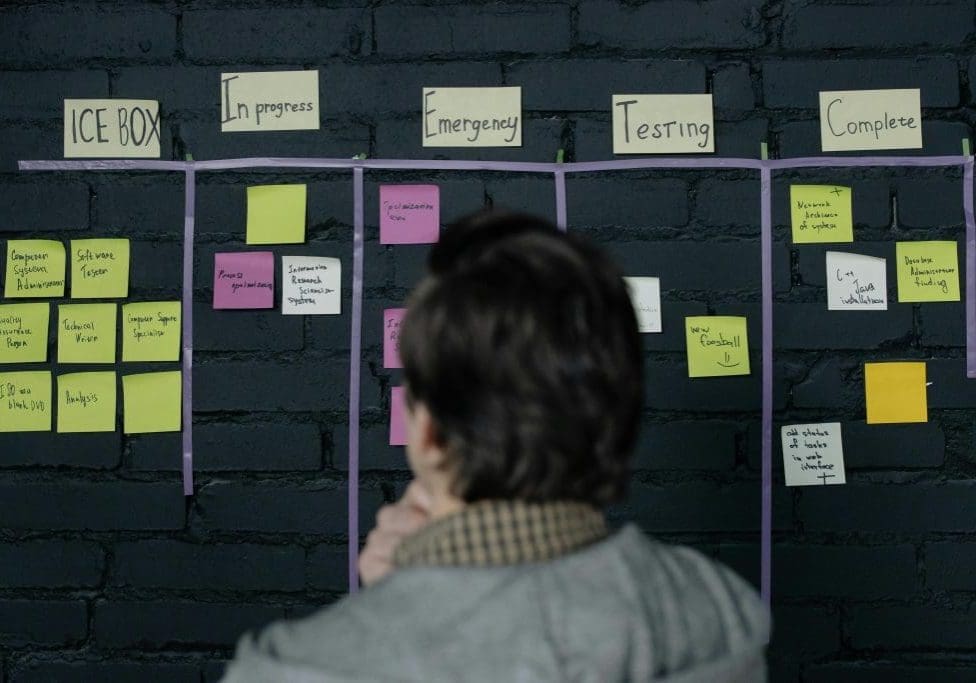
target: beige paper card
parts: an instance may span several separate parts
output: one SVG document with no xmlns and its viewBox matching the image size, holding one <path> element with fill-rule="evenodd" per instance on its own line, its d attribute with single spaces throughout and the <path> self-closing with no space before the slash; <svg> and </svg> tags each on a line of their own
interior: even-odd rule
<svg viewBox="0 0 976 683">
<path fill-rule="evenodd" d="M 159 102 L 151 100 L 98 99 L 64 99 L 64 158 L 158 158 L 160 154 L 160 125 Z"/>
<path fill-rule="evenodd" d="M 714 153 L 714 133 L 712 94 L 650 95 L 633 95 L 617 94 L 612 96 L 613 135 L 613 153 L 618 154 L 691 153 Z"/>
<path fill-rule="evenodd" d="M 422 98 L 422 147 L 518 147 L 522 145 L 521 105 L 521 87 L 454 88 L 424 87 Z"/>
<path fill-rule="evenodd" d="M 920 97 L 920 89 L 888 89 L 884 90 L 838 91 L 822 91 L 819 95 L 822 151 L 910 149 L 922 149 Z"/>
<path fill-rule="evenodd" d="M 289 71 L 222 73 L 220 82 L 221 132 L 307 130 L 318 130 L 320 126 L 320 114 L 318 76 L 318 70 Z"/>
</svg>

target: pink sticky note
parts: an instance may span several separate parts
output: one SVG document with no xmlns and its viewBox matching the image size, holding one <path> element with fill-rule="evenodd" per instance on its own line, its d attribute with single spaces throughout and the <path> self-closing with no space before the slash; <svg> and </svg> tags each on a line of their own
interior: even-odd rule
<svg viewBox="0 0 976 683">
<path fill-rule="evenodd" d="M 384 354 L 384 368 L 402 368 L 402 364 L 399 357 L 399 338 L 401 321 L 406 312 L 405 308 L 384 309 L 383 324 Z"/>
<path fill-rule="evenodd" d="M 214 291 L 213 308 L 218 309 L 259 309 L 274 308 L 274 256 L 272 252 L 238 252 L 236 253 L 216 253 L 214 268 Z"/>
<path fill-rule="evenodd" d="M 380 190 L 380 244 L 409 244 L 432 243 L 438 241 L 440 224 L 439 199 L 439 187 L 435 185 L 381 185 Z"/>
<path fill-rule="evenodd" d="M 390 445 L 407 445 L 405 423 L 406 409 L 404 393 L 404 387 L 400 386 L 394 386 L 391 390 L 390 435 Z"/>
</svg>

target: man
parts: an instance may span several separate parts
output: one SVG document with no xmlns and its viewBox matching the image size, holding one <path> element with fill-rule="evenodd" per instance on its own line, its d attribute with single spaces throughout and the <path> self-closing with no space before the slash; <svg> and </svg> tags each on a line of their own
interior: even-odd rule
<svg viewBox="0 0 976 683">
<path fill-rule="evenodd" d="M 769 630 L 768 617 L 755 592 L 729 570 L 693 550 L 656 543 L 631 525 L 610 532 L 602 510 L 625 493 L 642 400 L 642 351 L 631 302 L 618 269 L 599 250 L 530 216 L 477 214 L 448 229 L 429 255 L 429 273 L 411 296 L 399 343 L 407 391 L 407 457 L 415 478 L 400 503 L 383 509 L 361 557 L 361 575 L 368 588 L 306 619 L 273 625 L 258 636 L 242 638 L 226 681 L 668 681 L 672 683 L 742 683 L 765 680 L 764 649 Z"/>
</svg>

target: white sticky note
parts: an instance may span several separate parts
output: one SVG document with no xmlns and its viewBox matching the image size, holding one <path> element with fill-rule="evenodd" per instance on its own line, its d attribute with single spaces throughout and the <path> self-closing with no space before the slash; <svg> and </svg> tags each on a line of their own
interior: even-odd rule
<svg viewBox="0 0 976 683">
<path fill-rule="evenodd" d="M 422 95 L 422 147 L 519 147 L 522 143 L 521 87 L 452 88 L 424 87 Z"/>
<path fill-rule="evenodd" d="M 286 315 L 293 314 L 316 314 L 337 315 L 341 313 L 341 263 L 338 258 L 326 257 L 282 256 L 282 313 Z"/>
<path fill-rule="evenodd" d="M 843 252 L 827 251 L 825 256 L 828 310 L 887 310 L 886 260 L 882 258 Z"/>
<path fill-rule="evenodd" d="M 662 329 L 660 291 L 660 279 L 656 277 L 624 277 L 637 316 L 638 328 L 641 333 L 660 333 Z"/>
<path fill-rule="evenodd" d="M 63 146 L 65 158 L 107 158 L 111 157 L 146 158 L 158 158 L 160 154 L 160 118 L 158 101 L 149 100 L 102 99 L 64 99 L 64 127 Z"/>
<path fill-rule="evenodd" d="M 318 130 L 320 126 L 319 82 L 317 70 L 222 73 L 220 82 L 221 132 L 304 130 Z"/>
<path fill-rule="evenodd" d="M 846 484 L 846 478 L 842 444 L 841 423 L 836 422 L 786 425 L 781 430 L 785 478 L 787 486 Z"/>
<path fill-rule="evenodd" d="M 668 153 L 714 153 L 714 128 L 712 94 L 648 95 L 614 94 L 612 98 L 613 153 L 618 154 Z"/>
<path fill-rule="evenodd" d="M 919 89 L 885 89 L 880 90 L 824 91 L 819 93 L 821 141 L 823 151 L 911 149 L 922 149 L 922 123 Z"/>
</svg>

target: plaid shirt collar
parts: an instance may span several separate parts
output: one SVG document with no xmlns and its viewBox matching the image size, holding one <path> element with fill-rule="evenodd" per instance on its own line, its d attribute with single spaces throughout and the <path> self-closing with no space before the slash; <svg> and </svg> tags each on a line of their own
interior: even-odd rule
<svg viewBox="0 0 976 683">
<path fill-rule="evenodd" d="M 561 501 L 538 503 L 510 500 L 491 500 L 470 504 L 458 512 L 436 521 L 401 542 L 394 554 L 393 563 L 398 568 L 426 566 L 487 567 L 546 561 L 574 551 L 604 538 L 609 534 L 602 511 L 588 504 L 575 501 Z"/>
</svg>

